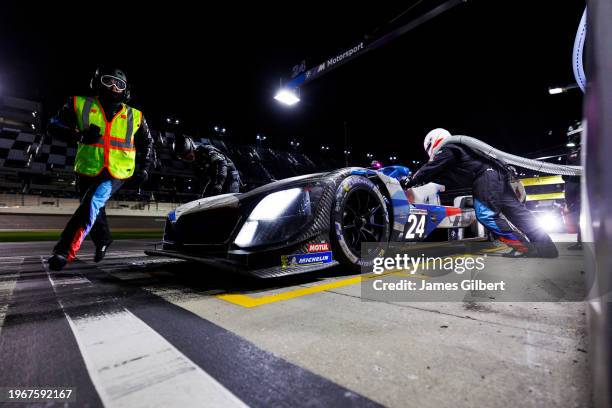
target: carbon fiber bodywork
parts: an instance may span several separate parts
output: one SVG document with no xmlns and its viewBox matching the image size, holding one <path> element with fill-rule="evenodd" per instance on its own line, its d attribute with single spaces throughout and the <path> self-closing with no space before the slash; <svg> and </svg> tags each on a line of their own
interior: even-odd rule
<svg viewBox="0 0 612 408">
<path fill-rule="evenodd" d="M 334 193 L 341 180 L 351 174 L 352 169 L 342 169 L 336 171 L 292 178 L 272 183 L 243 194 L 213 197 L 188 204 L 192 207 L 182 211 L 180 206 L 176 211 L 180 214 L 172 221 L 173 213 L 169 214 L 161 250 L 147 251 L 148 255 L 165 256 L 200 262 L 235 272 L 247 272 L 255 276 L 268 277 L 281 276 L 323 269 L 338 264 L 334 261 L 323 264 L 303 266 L 281 266 L 281 256 L 308 253 L 308 244 L 329 243 L 330 213 L 334 199 Z M 322 194 L 315 205 L 312 220 L 287 240 L 274 244 L 245 249 L 238 247 L 233 243 L 243 223 L 260 200 L 271 193 L 301 186 L 322 186 Z M 220 209 L 226 210 L 223 234 L 217 234 L 221 231 L 208 231 L 200 229 L 200 236 L 194 236 L 193 231 L 205 225 L 212 225 L 210 218 L 218 215 Z M 227 208 L 232 208 L 236 211 L 232 213 Z M 232 233 L 224 235 L 230 228 Z M 188 223 L 182 224 L 186 218 Z"/>
<path fill-rule="evenodd" d="M 243 194 L 230 194 L 195 201 L 179 207 L 168 215 L 164 237 L 161 250 L 145 251 L 149 255 L 173 257 L 202 263 L 235 272 L 242 272 L 261 277 L 275 277 L 323 269 L 338 264 L 333 258 L 324 263 L 303 265 L 282 265 L 281 259 L 286 256 L 301 255 L 308 256 L 310 244 L 331 245 L 330 236 L 332 212 L 334 207 L 336 192 L 342 181 L 348 177 L 356 175 L 366 177 L 376 184 L 387 201 L 391 228 L 390 241 L 403 241 L 408 215 L 427 213 L 421 205 L 418 209 L 410 204 L 398 182 L 379 172 L 361 168 L 343 168 L 335 171 L 291 178 L 271 183 Z M 257 205 L 268 195 L 297 187 L 312 190 L 321 188 L 321 193 L 312 204 L 312 216 L 308 222 L 283 241 L 245 248 L 236 245 L 235 241 L 246 220 Z M 443 207 L 435 206 L 437 215 Z"/>
</svg>

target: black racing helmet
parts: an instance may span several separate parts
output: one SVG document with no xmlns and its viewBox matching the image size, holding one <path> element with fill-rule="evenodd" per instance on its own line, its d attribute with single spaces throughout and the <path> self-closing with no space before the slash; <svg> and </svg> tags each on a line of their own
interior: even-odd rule
<svg viewBox="0 0 612 408">
<path fill-rule="evenodd" d="M 130 89 L 127 77 L 124 71 L 115 67 L 105 66 L 99 66 L 96 70 L 90 82 L 90 88 L 98 94 L 103 94 L 112 95 L 114 99 L 118 99 L 126 103 L 130 98 Z"/>
<path fill-rule="evenodd" d="M 186 136 L 181 136 L 177 135 L 172 145 L 172 150 L 178 159 L 183 161 L 190 162 L 195 161 L 195 145 L 193 141 L 190 137 Z"/>
</svg>

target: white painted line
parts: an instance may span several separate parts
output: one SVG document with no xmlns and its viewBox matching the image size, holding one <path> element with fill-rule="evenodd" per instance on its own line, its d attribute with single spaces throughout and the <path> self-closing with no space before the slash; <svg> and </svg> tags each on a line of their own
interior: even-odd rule
<svg viewBox="0 0 612 408">
<path fill-rule="evenodd" d="M 4 265 L 7 264 L 16 264 L 20 265 L 23 263 L 24 259 L 24 257 L 17 256 L 17 257 L 11 256 L 13 257 L 0 257 L 0 264 Z"/>
<path fill-rule="evenodd" d="M 149 407 L 154 408 L 181 407 L 247 407 L 244 403 L 228 390 L 184 355 L 164 338 L 125 308 L 121 308 L 115 312 L 75 318 L 71 318 L 59 300 L 75 337 L 93 383 L 105 407 Z M 53 279 L 43 261 L 49 279 L 55 290 L 65 284 L 60 280 Z"/>
<path fill-rule="evenodd" d="M 2 330 L 11 297 L 16 285 L 16 282 L 19 276 L 19 270 L 24 260 L 24 257 L 15 257 L 11 259 L 12 263 L 8 266 L 12 271 L 14 270 L 18 273 L 7 275 L 1 275 L 2 281 L 0 281 L 0 335 Z M 0 262 L 2 263 L 5 258 L 0 258 Z"/>
<path fill-rule="evenodd" d="M 51 282 L 54 287 L 57 286 L 67 285 L 86 284 L 91 284 L 91 282 L 87 279 L 83 277 L 76 275 L 78 276 L 74 276 L 66 277 L 64 276 L 60 278 L 54 278 Z"/>
</svg>

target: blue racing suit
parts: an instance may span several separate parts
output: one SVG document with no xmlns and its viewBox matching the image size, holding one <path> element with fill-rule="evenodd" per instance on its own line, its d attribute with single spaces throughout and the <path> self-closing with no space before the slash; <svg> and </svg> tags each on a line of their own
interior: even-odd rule
<svg viewBox="0 0 612 408">
<path fill-rule="evenodd" d="M 62 233 L 58 242 L 54 248 L 54 252 L 65 256 L 70 263 L 74 259 L 85 237 L 89 234 L 96 247 L 100 247 L 111 244 L 111 236 L 105 212 L 105 206 L 110 197 L 124 184 L 124 180 L 112 178 L 105 168 L 99 175 L 93 177 L 79 176 L 78 181 L 78 190 L 81 196 L 81 202 L 78 208 L 69 221 Z"/>
</svg>

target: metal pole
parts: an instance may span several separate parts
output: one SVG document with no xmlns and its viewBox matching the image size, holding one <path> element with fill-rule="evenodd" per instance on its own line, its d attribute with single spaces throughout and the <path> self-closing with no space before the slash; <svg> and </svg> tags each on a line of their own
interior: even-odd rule
<svg viewBox="0 0 612 408">
<path fill-rule="evenodd" d="M 588 289 L 591 289 L 588 305 L 588 312 L 590 347 L 589 356 L 592 372 L 593 400 L 596 407 L 612 407 L 610 391 L 612 387 L 612 295 L 612 230 L 610 226 L 610 203 L 612 203 L 612 162 L 610 158 L 612 154 L 612 96 L 612 23 L 612 0 L 588 0 L 586 49 L 587 55 L 587 84 L 584 104 L 585 130 L 583 134 L 582 160 L 585 167 L 585 173 L 582 179 L 582 226 Z"/>
</svg>

